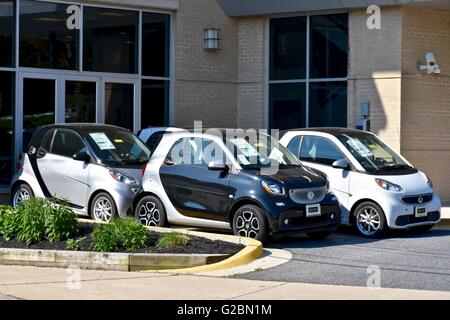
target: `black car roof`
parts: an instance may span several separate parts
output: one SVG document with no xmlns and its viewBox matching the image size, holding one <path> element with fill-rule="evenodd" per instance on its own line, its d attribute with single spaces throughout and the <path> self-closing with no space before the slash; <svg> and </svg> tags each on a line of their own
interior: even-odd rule
<svg viewBox="0 0 450 320">
<path fill-rule="evenodd" d="M 292 129 L 280 131 L 280 136 L 283 136 L 285 133 L 294 131 L 319 132 L 326 133 L 334 136 L 338 136 L 344 134 L 353 134 L 358 133 L 360 134 L 365 132 L 357 129 L 346 128 L 336 127 L 318 127 L 316 128 L 304 128 Z"/>
<path fill-rule="evenodd" d="M 113 129 L 118 130 L 129 131 L 128 129 L 116 126 L 105 124 L 83 123 L 72 123 L 68 124 L 56 124 L 46 125 L 39 128 L 46 131 L 53 129 L 60 129 L 65 128 L 73 130 L 80 133 L 83 132 L 102 129 L 106 130 L 107 129 Z"/>
</svg>

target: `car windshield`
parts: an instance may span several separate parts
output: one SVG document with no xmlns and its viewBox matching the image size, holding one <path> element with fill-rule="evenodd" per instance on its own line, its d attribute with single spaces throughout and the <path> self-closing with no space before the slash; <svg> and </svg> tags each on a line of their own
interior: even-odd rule
<svg viewBox="0 0 450 320">
<path fill-rule="evenodd" d="M 409 169 L 413 168 L 407 163 L 393 150 L 375 136 L 371 134 L 361 132 L 361 133 L 342 134 L 338 138 L 351 153 L 366 171 L 371 172 L 385 172 L 395 170 Z"/>
<path fill-rule="evenodd" d="M 233 152 L 236 159 L 243 168 L 250 169 L 259 169 L 273 166 L 274 165 L 281 167 L 297 166 L 301 166 L 300 161 L 287 149 L 280 144 L 279 141 L 265 134 L 259 134 L 254 137 L 235 137 L 226 139 L 227 147 Z"/>
<path fill-rule="evenodd" d="M 149 161 L 150 151 L 140 139 L 131 132 L 123 130 L 103 130 L 101 131 L 95 131 L 89 132 L 88 137 L 91 143 L 97 156 L 101 159 L 102 162 L 109 163 L 129 164 L 138 163 L 145 163 Z"/>
</svg>

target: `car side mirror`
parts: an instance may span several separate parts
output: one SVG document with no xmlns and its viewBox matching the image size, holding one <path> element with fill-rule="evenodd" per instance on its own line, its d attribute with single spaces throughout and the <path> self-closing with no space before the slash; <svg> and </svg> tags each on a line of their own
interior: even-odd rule
<svg viewBox="0 0 450 320">
<path fill-rule="evenodd" d="M 209 170 L 218 171 L 227 171 L 229 170 L 229 166 L 227 164 L 220 162 L 211 161 L 210 163 L 209 161 L 208 168 Z"/>
<path fill-rule="evenodd" d="M 338 169 L 348 170 L 350 169 L 350 165 L 348 161 L 345 159 L 340 159 L 333 162 L 332 167 Z"/>
<path fill-rule="evenodd" d="M 73 160 L 86 162 L 90 161 L 90 157 L 86 151 L 81 151 L 73 155 Z"/>
</svg>

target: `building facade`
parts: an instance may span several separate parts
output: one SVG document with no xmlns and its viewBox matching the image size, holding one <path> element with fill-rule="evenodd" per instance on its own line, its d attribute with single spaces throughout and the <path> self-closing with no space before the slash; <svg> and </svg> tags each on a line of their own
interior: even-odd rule
<svg viewBox="0 0 450 320">
<path fill-rule="evenodd" d="M 43 123 L 88 121 L 116 124 L 136 131 L 150 125 L 192 125 L 194 120 L 202 120 L 205 126 L 286 129 L 300 127 L 329 126 L 355 127 L 356 121 L 362 117 L 361 105 L 370 105 L 370 130 L 380 136 L 430 176 L 444 201 L 450 201 L 450 4 L 447 0 L 388 1 L 371 1 L 381 7 L 381 29 L 369 29 L 366 24 L 369 16 L 366 1 L 224 0 L 118 0 L 73 1 L 0 0 L 0 139 L 3 143 L 0 154 L 0 184 L 5 192 L 17 158 L 35 128 Z M 440 75 L 429 74 L 416 68 L 427 52 L 433 52 L 441 70 Z M 218 29 L 218 49 L 205 49 L 205 31 Z"/>
</svg>

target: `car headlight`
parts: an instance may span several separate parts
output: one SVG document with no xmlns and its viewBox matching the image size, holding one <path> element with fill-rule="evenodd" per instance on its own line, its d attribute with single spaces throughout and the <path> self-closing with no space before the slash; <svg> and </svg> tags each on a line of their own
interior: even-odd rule
<svg viewBox="0 0 450 320">
<path fill-rule="evenodd" d="M 383 179 L 380 179 L 376 178 L 375 181 L 379 187 L 380 187 L 385 190 L 397 192 L 402 192 L 404 191 L 402 187 L 396 184 L 395 184 Z"/>
<path fill-rule="evenodd" d="M 109 170 L 109 172 L 112 178 L 119 182 L 120 182 L 131 185 L 135 185 L 139 184 L 137 180 L 126 175 L 120 172 L 113 170 Z"/>
<path fill-rule="evenodd" d="M 261 183 L 263 189 L 268 193 L 276 195 L 283 195 L 285 194 L 285 190 L 283 186 L 278 183 L 270 181 L 266 181 L 262 180 Z"/>
</svg>

